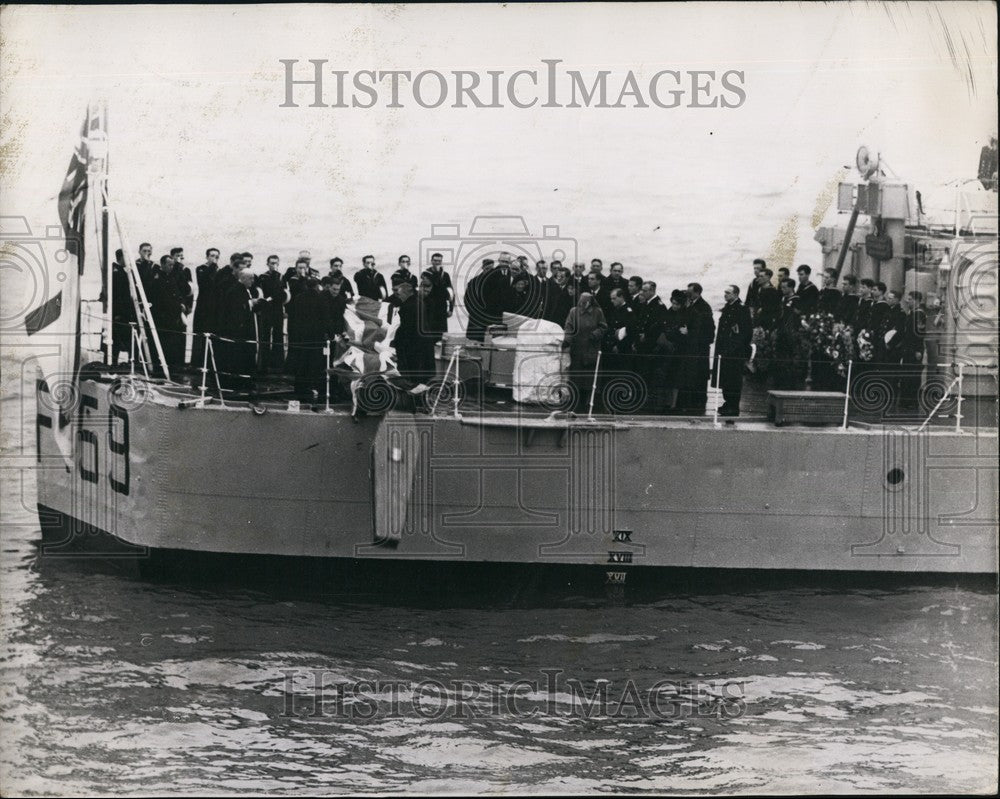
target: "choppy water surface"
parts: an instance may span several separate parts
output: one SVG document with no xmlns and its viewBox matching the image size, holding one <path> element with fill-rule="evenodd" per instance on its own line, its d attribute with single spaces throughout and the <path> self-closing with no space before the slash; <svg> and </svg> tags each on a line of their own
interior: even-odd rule
<svg viewBox="0 0 1000 799">
<path fill-rule="evenodd" d="M 567 601 L 560 607 L 453 609 L 350 604 L 323 597 L 321 584 L 311 596 L 145 582 L 131 572 L 81 561 L 38 561 L 31 472 L 23 483 L 10 468 L 4 480 L 2 718 L 4 792 L 10 794 L 225 792 L 316 793 L 409 790 L 430 792 L 747 791 L 983 791 L 997 779 L 997 602 L 982 588 L 870 586 L 862 589 L 799 587 L 670 596 L 640 606 L 614 607 Z M 338 697 L 338 684 L 368 680 L 359 693 Z M 3 400 L 8 432 L 16 399 Z M 604 687 L 608 702 L 587 705 Z"/>
</svg>

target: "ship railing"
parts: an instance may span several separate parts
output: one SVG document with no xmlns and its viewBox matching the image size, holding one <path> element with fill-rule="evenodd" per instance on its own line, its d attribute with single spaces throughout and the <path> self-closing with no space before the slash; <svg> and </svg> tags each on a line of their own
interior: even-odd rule
<svg viewBox="0 0 1000 799">
<path fill-rule="evenodd" d="M 980 178 L 971 178 L 961 181 L 956 181 L 956 191 L 953 230 L 953 234 L 957 237 L 964 231 L 972 235 L 980 235 L 976 228 L 976 223 L 980 221 L 992 221 L 990 229 L 981 232 L 996 235 L 998 216 L 996 212 L 990 213 L 981 209 L 974 208 L 969 193 L 963 189 L 967 185 L 980 183 Z"/>
<path fill-rule="evenodd" d="M 928 363 L 881 363 L 874 359 L 831 357 L 799 341 L 793 351 L 776 349 L 774 343 L 756 343 L 750 359 L 742 363 L 742 394 L 740 414 L 744 421 L 766 421 L 769 414 L 769 393 L 773 390 L 800 392 L 824 392 L 827 409 L 822 420 L 814 423 L 846 428 L 853 424 L 891 424 L 921 431 L 944 424 L 961 431 L 968 420 L 967 402 L 968 368 L 930 361 L 931 344 L 941 345 L 928 335 Z M 725 422 L 719 360 L 704 352 L 694 355 L 665 352 L 619 353 L 614 346 L 598 350 L 598 362 L 574 372 L 570 358 L 555 345 L 556 361 L 562 356 L 562 365 L 538 380 L 553 387 L 552 396 L 533 403 L 543 412 L 575 412 L 577 421 L 595 421 L 597 416 L 672 415 L 703 418 L 720 427 Z M 252 405 L 268 395 L 286 395 L 289 387 L 255 393 L 263 373 L 247 360 L 250 370 L 231 367 L 219 357 L 221 343 L 263 347 L 257 340 L 239 340 L 207 333 L 195 334 L 204 345 L 199 352 L 200 362 L 187 370 L 201 375 L 188 385 L 153 377 L 157 369 L 143 357 L 142 324 L 132 323 L 129 365 L 132 378 L 197 392 L 191 399 L 198 404 L 248 399 Z M 506 375 L 506 389 L 483 364 L 484 349 L 472 345 L 456 347 L 438 361 L 438 375 L 425 380 L 428 387 L 422 406 L 435 416 L 444 402 L 453 417 L 460 418 L 468 395 L 483 396 L 481 392 L 510 389 L 514 375 Z M 289 353 L 301 346 L 325 351 L 324 375 L 317 374 L 318 401 L 330 411 L 334 378 L 346 378 L 331 368 L 332 340 L 288 343 Z M 971 406 L 984 425 L 991 426 L 987 405 Z M 983 390 L 978 374 L 973 391 L 978 404 Z M 835 423 L 829 412 L 830 403 L 840 403 Z M 286 378 L 274 376 L 280 388 Z M 284 344 L 274 354 L 284 357 Z M 693 393 L 701 393 L 701 399 L 694 402 Z M 848 344 L 848 354 L 858 347 Z"/>
</svg>

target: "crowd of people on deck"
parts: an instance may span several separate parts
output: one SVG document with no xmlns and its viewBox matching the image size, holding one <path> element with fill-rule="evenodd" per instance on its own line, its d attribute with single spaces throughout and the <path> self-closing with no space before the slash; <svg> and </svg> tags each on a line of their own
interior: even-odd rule
<svg viewBox="0 0 1000 799">
<path fill-rule="evenodd" d="M 938 297 L 913 290 L 904 293 L 872 279 L 843 275 L 837 288 L 838 272 L 831 267 L 822 272 L 822 287 L 813 284 L 809 265 L 798 266 L 794 280 L 787 269 L 778 269 L 776 290 L 773 273 L 761 258 L 754 261 L 754 279 L 748 288 L 747 299 L 754 321 L 755 356 L 750 366 L 758 380 L 769 379 L 773 388 L 801 390 L 808 379 L 812 390 L 845 391 L 850 376 L 854 385 L 866 380 L 879 380 L 885 395 L 896 399 L 900 410 L 917 409 L 926 355 L 928 376 L 937 371 L 938 345 L 944 322 Z"/>
<path fill-rule="evenodd" d="M 466 285 L 462 301 L 467 319 L 466 338 L 480 343 L 508 312 L 561 326 L 570 363 L 568 377 L 584 399 L 599 382 L 624 373 L 641 378 L 645 411 L 669 414 L 704 414 L 712 375 L 724 398 L 719 415 L 739 416 L 744 378 L 782 389 L 844 390 L 850 361 L 854 376 L 875 372 L 897 392 L 903 407 L 915 406 L 921 382 L 926 344 L 929 373 L 937 367 L 934 330 L 941 327 L 941 311 L 915 290 L 903 296 L 878 282 L 845 274 L 838 289 L 835 269 L 824 270 L 821 287 L 813 284 L 809 265 L 798 266 L 794 280 L 786 267 L 773 272 L 762 258 L 753 261 L 754 277 L 743 296 L 738 285 L 726 287 L 718 315 L 703 297 L 700 283 L 672 289 L 665 303 L 654 281 L 624 274 L 623 263 L 612 262 L 606 275 L 602 259 L 566 265 L 504 253 L 484 260 Z M 233 253 L 222 267 L 218 248 L 207 249 L 204 262 L 191 272 L 180 246 L 153 262 L 151 244 L 142 243 L 135 269 L 150 308 L 168 369 L 184 368 L 189 319 L 192 336 L 190 363 L 197 370 L 209 361 L 228 389 L 250 391 L 256 378 L 267 373 L 293 375 L 297 396 L 316 399 L 327 374 L 326 344 L 345 333 L 345 310 L 360 297 L 389 304 L 389 318 L 398 313 L 399 321 L 393 341 L 399 372 L 415 383 L 428 382 L 436 373 L 435 349 L 457 307 L 456 293 L 439 252 L 419 275 L 411 270 L 410 258 L 402 254 L 388 282 L 368 254 L 351 280 L 345 273 L 343 259 L 331 258 L 326 275 L 314 267 L 309 251 L 300 252 L 294 266 L 282 272 L 278 255 L 267 256 L 265 270 L 255 274 L 251 252 Z M 113 345 L 115 355 L 132 350 L 137 319 L 123 253 L 119 249 L 112 273 Z M 150 345 L 150 354 L 157 369 L 160 354 Z"/>
</svg>

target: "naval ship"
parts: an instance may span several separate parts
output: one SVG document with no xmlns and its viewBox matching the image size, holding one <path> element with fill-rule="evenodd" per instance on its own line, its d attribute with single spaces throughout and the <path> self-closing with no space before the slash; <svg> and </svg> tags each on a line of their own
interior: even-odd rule
<svg viewBox="0 0 1000 799">
<path fill-rule="evenodd" d="M 253 396 L 211 391 L 212 375 L 151 377 L 142 354 L 159 346 L 151 318 L 135 332 L 135 355 L 129 366 L 110 366 L 106 352 L 88 351 L 80 326 L 79 281 L 37 308 L 25 323 L 37 341 L 63 324 L 77 342 L 39 370 L 36 399 L 37 499 L 44 557 L 85 550 L 152 563 L 173 559 L 193 571 L 203 562 L 253 562 L 261 575 L 283 564 L 321 561 L 338 573 L 364 573 L 385 587 L 412 569 L 468 568 L 480 576 L 527 567 L 549 567 L 615 587 L 664 569 L 755 570 L 986 576 L 997 572 L 997 197 L 995 181 L 957 181 L 936 197 L 886 175 L 877 157 L 860 151 L 857 181 L 841 184 L 836 219 L 818 231 L 826 267 L 941 297 L 943 320 L 938 390 L 922 396 L 917 414 L 896 416 L 871 382 L 834 391 L 762 392 L 757 409 L 737 418 L 647 415 L 607 402 L 582 413 L 515 401 L 510 375 L 498 376 L 500 347 L 471 360 L 451 340 L 438 355 L 441 377 L 421 401 L 393 402 L 383 383 L 362 397 L 306 409 L 278 389 Z M 106 189 L 107 148 L 102 116 L 90 113 L 59 200 L 67 251 L 84 271 L 82 239 L 89 191 L 96 230 L 106 236 L 95 261 L 108 270 L 107 231 L 116 228 L 130 264 L 136 259 Z M 147 306 L 135 274 L 129 282 L 141 320 Z M 493 250 L 518 247 L 499 240 Z"/>
</svg>

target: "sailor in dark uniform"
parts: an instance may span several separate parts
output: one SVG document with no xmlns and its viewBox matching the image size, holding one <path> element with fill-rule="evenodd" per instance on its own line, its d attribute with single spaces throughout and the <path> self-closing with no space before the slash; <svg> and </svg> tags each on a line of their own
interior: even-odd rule
<svg viewBox="0 0 1000 799">
<path fill-rule="evenodd" d="M 823 288 L 819 291 L 817 309 L 818 311 L 836 316 L 839 311 L 843 298 L 841 291 L 836 288 L 836 280 L 837 274 L 835 268 L 826 268 L 823 273 Z"/>
<path fill-rule="evenodd" d="M 758 297 L 761 286 L 760 275 L 766 267 L 766 263 L 764 259 L 758 258 L 752 262 L 754 277 L 748 287 L 744 304 L 750 310 L 752 317 L 756 317 L 757 312 L 759 308 L 759 302 Z"/>
<path fill-rule="evenodd" d="M 836 320 L 845 325 L 853 326 L 859 309 L 860 297 L 858 290 L 858 279 L 852 275 L 845 275 L 842 280 L 842 298 L 835 315 Z"/>
<path fill-rule="evenodd" d="M 397 270 L 393 272 L 390 278 L 391 288 L 394 292 L 396 286 L 400 283 L 405 281 L 411 283 L 415 288 L 417 284 L 417 276 L 410 271 L 411 258 L 407 255 L 401 255 L 398 260 L 398 266 Z"/>
<path fill-rule="evenodd" d="M 691 339 L 690 344 L 694 359 L 692 365 L 692 390 L 684 409 L 691 413 L 704 414 L 707 403 L 707 386 L 711 373 L 710 350 L 716 332 L 712 309 L 702 297 L 702 287 L 697 283 L 690 283 L 688 287 L 689 302 L 688 306 L 689 312 L 688 322 Z"/>
<path fill-rule="evenodd" d="M 343 272 L 343 260 L 338 257 L 333 257 L 329 263 L 330 268 L 327 277 L 341 281 L 341 292 L 349 302 L 353 301 L 355 294 L 355 290 L 351 280 Z M 318 276 L 318 271 L 308 267 L 306 276 Z"/>
<path fill-rule="evenodd" d="M 772 284 L 773 272 L 766 267 L 761 270 L 757 281 L 756 308 L 753 312 L 754 324 L 766 331 L 773 331 L 777 326 L 781 311 L 781 293 Z"/>
<path fill-rule="evenodd" d="M 282 281 L 282 276 L 279 270 L 279 256 L 270 254 L 267 259 L 267 271 L 256 278 L 256 285 L 264 301 L 260 304 L 259 321 L 261 347 L 260 356 L 260 367 L 263 372 L 271 370 L 281 371 L 284 364 L 284 308 L 287 296 Z"/>
<path fill-rule="evenodd" d="M 309 269 L 308 263 L 302 260 L 298 260 L 295 265 L 293 274 L 285 281 L 287 293 L 290 301 L 307 288 L 310 277 L 308 273 Z"/>
<path fill-rule="evenodd" d="M 862 338 L 866 336 L 872 345 L 870 353 L 874 353 L 874 333 L 871 326 L 872 315 L 874 307 L 875 282 L 868 278 L 860 279 L 859 298 L 857 308 L 854 313 L 851 325 L 855 347 L 855 360 L 852 370 L 854 381 L 866 371 L 871 368 L 871 361 L 864 358 L 866 352 L 862 345 Z"/>
<path fill-rule="evenodd" d="M 429 332 L 433 334 L 435 341 L 439 341 L 447 330 L 448 320 L 453 315 L 455 298 L 450 276 L 443 270 L 443 256 L 439 253 L 433 253 L 431 257 L 431 266 L 422 273 L 421 277 L 426 276 L 430 277 L 432 289 L 427 300 L 430 304 L 429 317 L 428 321 L 433 327 Z"/>
<path fill-rule="evenodd" d="M 144 319 L 145 335 L 150 347 L 150 352 L 154 367 L 158 362 L 158 356 L 153 343 L 149 321 L 152 311 L 152 288 L 151 281 L 156 264 L 151 260 L 152 250 L 151 243 L 144 242 L 139 245 L 139 257 L 135 263 L 140 285 L 147 304 L 146 308 L 142 306 L 142 299 L 140 295 L 140 305 Z"/>
<path fill-rule="evenodd" d="M 129 276 L 124 268 L 125 260 L 123 251 L 119 249 L 116 253 L 116 259 L 113 265 L 112 274 L 112 365 L 117 364 L 119 352 L 125 352 L 127 356 L 131 353 L 132 333 L 132 326 L 137 320 L 134 301 L 132 296 Z"/>
<path fill-rule="evenodd" d="M 328 339 L 332 340 L 344 333 L 345 329 L 345 313 L 348 303 L 346 295 L 342 291 L 343 282 L 326 275 L 321 282 L 326 300 L 330 313 Z"/>
<path fill-rule="evenodd" d="M 855 313 L 852 326 L 856 335 L 863 330 L 868 329 L 874 304 L 873 295 L 875 288 L 875 282 L 869 278 L 865 278 L 860 281 L 858 306 Z"/>
<path fill-rule="evenodd" d="M 384 276 L 376 269 L 374 256 L 368 254 L 362 258 L 363 267 L 355 273 L 355 283 L 359 297 L 365 297 L 380 302 L 388 299 L 388 290 Z"/>
<path fill-rule="evenodd" d="M 427 378 L 428 365 L 426 361 L 426 340 L 429 335 L 422 328 L 426 326 L 420 306 L 421 300 L 410 282 L 406 281 L 396 285 L 397 305 L 399 317 L 399 323 L 392 344 L 396 352 L 398 370 L 403 377 L 415 383 L 423 383 Z M 430 345 L 433 349 L 433 338 Z"/>
<path fill-rule="evenodd" d="M 886 299 L 887 288 L 884 282 L 875 282 L 872 289 L 872 305 L 867 322 L 866 327 L 872 334 L 872 341 L 875 352 L 875 359 L 878 363 L 880 354 L 884 354 L 881 349 L 884 345 L 878 344 L 878 335 L 884 324 L 890 309 L 890 306 Z"/>
<path fill-rule="evenodd" d="M 810 281 L 811 267 L 804 264 L 798 267 L 796 271 L 799 280 L 799 284 L 796 289 L 796 295 L 799 299 L 799 304 L 800 310 L 803 316 L 808 316 L 816 311 L 819 300 L 819 289 Z"/>
<path fill-rule="evenodd" d="M 900 410 L 915 410 L 918 406 L 918 398 L 922 380 L 925 340 L 927 328 L 927 315 L 923 305 L 923 295 L 918 291 L 910 291 L 905 298 L 905 318 L 899 350 L 900 354 Z"/>
<path fill-rule="evenodd" d="M 826 345 L 820 347 L 810 342 L 810 362 L 812 386 L 813 390 L 834 391 L 839 389 L 841 382 L 832 359 L 828 352 L 833 340 L 828 340 Z M 835 287 L 836 279 L 836 270 L 828 267 L 823 274 L 823 287 L 819 292 L 815 313 L 832 317 L 835 323 L 843 300 L 841 292 Z"/>
<path fill-rule="evenodd" d="M 440 336 L 440 325 L 447 325 L 447 317 L 441 317 L 442 306 L 439 296 L 441 289 L 440 284 L 436 283 L 430 274 L 425 271 L 420 278 L 416 293 L 417 307 L 418 335 L 413 343 L 414 363 L 413 377 L 419 383 L 428 383 L 436 374 L 435 346 Z"/>
<path fill-rule="evenodd" d="M 197 368 L 201 368 L 204 361 L 204 353 L 205 345 L 204 334 L 212 331 L 214 325 L 213 318 L 214 314 L 213 305 L 213 286 L 218 270 L 218 263 L 220 252 L 217 248 L 209 248 L 206 252 L 206 261 L 195 269 L 195 281 L 197 289 L 192 323 L 193 329 L 191 364 Z"/>
<path fill-rule="evenodd" d="M 789 277 L 781 281 L 779 286 L 782 296 L 781 311 L 776 330 L 775 343 L 775 357 L 777 361 L 774 382 L 774 389 L 801 390 L 806 366 L 800 358 L 798 343 L 801 331 L 802 314 L 800 310 L 800 299 L 795 292 L 796 284 Z"/>
<path fill-rule="evenodd" d="M 173 273 L 178 284 L 178 288 L 184 304 L 185 314 L 190 314 L 193 306 L 194 298 L 192 287 L 193 278 L 190 268 L 185 265 L 185 257 L 183 248 L 179 247 L 175 247 L 170 250 L 170 256 L 174 263 Z"/>
<path fill-rule="evenodd" d="M 177 281 L 173 274 L 174 264 L 173 259 L 168 255 L 163 255 L 159 267 L 153 270 L 150 280 L 150 288 L 153 320 L 157 329 L 167 366 L 172 370 L 183 366 L 186 334 L 183 318 L 184 304 Z"/>
<path fill-rule="evenodd" d="M 239 271 L 243 268 L 242 263 L 242 253 L 234 253 L 230 255 L 228 263 L 217 271 L 214 279 L 213 290 L 217 302 L 221 302 L 223 295 L 226 293 L 233 283 L 237 282 Z"/>
<path fill-rule="evenodd" d="M 152 250 L 151 243 L 144 242 L 139 245 L 139 257 L 136 261 L 136 265 L 139 277 L 144 290 L 147 295 L 147 300 L 150 290 L 150 284 L 156 264 L 151 260 Z"/>
<path fill-rule="evenodd" d="M 882 304 L 886 308 L 877 316 L 878 326 L 873 329 L 877 332 L 874 339 L 876 358 L 876 363 L 884 365 L 886 374 L 898 375 L 898 368 L 901 358 L 901 347 L 906 319 L 906 314 L 900 303 L 899 294 L 895 291 L 887 291 L 882 302 L 876 302 L 872 317 L 877 317 L 875 312 Z"/>
<path fill-rule="evenodd" d="M 292 276 L 296 274 L 296 266 L 299 261 L 304 261 L 306 265 L 306 277 L 310 276 L 319 278 L 319 271 L 311 266 L 311 253 L 307 250 L 302 250 L 299 253 L 294 265 L 285 270 L 282 279 L 287 288 L 287 282 Z M 334 263 L 336 260 L 338 270 L 342 267 L 343 261 L 339 258 L 335 258 L 330 261 L 332 273 Z"/>
<path fill-rule="evenodd" d="M 719 409 L 719 416 L 739 416 L 744 366 L 751 353 L 752 331 L 752 322 L 749 309 L 744 306 L 739 298 L 739 288 L 732 284 L 724 293 L 726 303 L 720 314 L 715 343 L 715 354 L 717 365 L 717 383 L 722 392 L 724 402 Z"/>
<path fill-rule="evenodd" d="M 332 314 L 329 300 L 320 289 L 320 281 L 314 277 L 306 277 L 304 286 L 290 300 L 287 307 L 288 316 L 289 356 L 287 360 L 294 371 L 294 391 L 301 402 L 312 402 L 318 399 L 323 388 L 326 363 L 324 349 L 332 327 Z"/>
<path fill-rule="evenodd" d="M 403 282 L 409 282 L 416 288 L 418 279 L 416 275 L 410 271 L 411 258 L 406 255 L 401 255 L 398 260 L 398 268 L 390 275 L 390 283 L 387 301 L 388 306 L 387 317 L 388 322 L 392 322 L 394 316 L 395 308 L 398 307 L 398 296 L 395 291 L 396 286 Z"/>
</svg>

